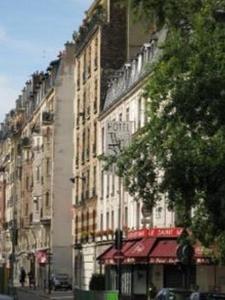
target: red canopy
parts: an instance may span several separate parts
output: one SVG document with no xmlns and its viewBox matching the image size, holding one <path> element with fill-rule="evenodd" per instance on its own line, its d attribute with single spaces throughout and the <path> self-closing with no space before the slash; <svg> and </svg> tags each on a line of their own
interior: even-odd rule
<svg viewBox="0 0 225 300">
<path fill-rule="evenodd" d="M 147 259 L 152 249 L 155 244 L 156 240 L 156 238 L 145 238 L 141 240 L 136 242 L 130 249 L 125 252 L 125 256 L 127 259 L 127 261 L 129 261 L 131 257 L 132 258 L 136 260 L 138 260 Z"/>
<path fill-rule="evenodd" d="M 116 246 L 112 246 L 108 249 L 102 254 L 98 257 L 98 260 L 103 263 L 114 263 L 114 255 L 119 251 L 114 247 Z M 136 242 L 132 241 L 125 241 L 123 244 L 121 251 L 123 254 Z"/>
<path fill-rule="evenodd" d="M 151 251 L 149 259 L 151 263 L 176 263 L 177 261 L 176 253 L 178 245 L 176 239 L 162 239 L 164 240 L 159 240 L 153 250 Z"/>
</svg>

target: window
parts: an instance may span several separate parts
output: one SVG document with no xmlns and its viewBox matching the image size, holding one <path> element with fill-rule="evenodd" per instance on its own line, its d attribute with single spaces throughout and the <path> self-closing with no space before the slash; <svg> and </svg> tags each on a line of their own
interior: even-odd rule
<svg viewBox="0 0 225 300">
<path fill-rule="evenodd" d="M 104 172 L 102 169 L 101 174 L 101 196 L 103 199 L 104 195 Z"/>
<path fill-rule="evenodd" d="M 85 130 L 83 130 L 83 142 L 82 157 L 82 164 L 84 164 L 85 158 L 85 139 L 86 135 L 85 134 Z"/>
<path fill-rule="evenodd" d="M 29 190 L 29 177 L 27 175 L 26 180 L 26 190 Z"/>
<path fill-rule="evenodd" d="M 140 129 L 141 125 L 142 110 L 142 100 L 143 99 L 139 98 L 138 103 L 138 111 L 137 109 L 138 113 L 138 117 L 137 115 L 138 121 L 138 129 Z"/>
<path fill-rule="evenodd" d="M 77 103 L 77 115 L 76 122 L 76 126 L 79 127 L 80 117 L 80 98 L 78 98 Z"/>
<path fill-rule="evenodd" d="M 114 230 L 114 211 L 112 211 L 111 214 L 111 229 Z"/>
<path fill-rule="evenodd" d="M 121 123 L 122 119 L 122 113 L 120 113 L 119 116 L 119 120 Z"/>
<path fill-rule="evenodd" d="M 115 194 L 115 174 L 113 169 L 112 176 L 112 190 L 111 195 L 114 196 Z"/>
<path fill-rule="evenodd" d="M 46 161 L 46 175 L 49 176 L 50 174 L 50 158 L 47 158 Z"/>
<path fill-rule="evenodd" d="M 109 227 L 109 212 L 107 212 L 106 217 L 106 228 L 108 231 Z"/>
<path fill-rule="evenodd" d="M 90 176 L 90 172 L 88 169 L 87 173 L 86 184 L 86 197 L 88 200 L 89 196 L 89 190 Z"/>
<path fill-rule="evenodd" d="M 140 203 L 137 203 L 136 219 L 136 229 L 139 229 L 140 225 Z"/>
<path fill-rule="evenodd" d="M 80 71 L 81 69 L 80 64 L 80 60 L 78 60 L 78 61 L 77 65 L 78 63 L 77 71 L 77 88 L 79 91 L 80 87 Z"/>
<path fill-rule="evenodd" d="M 96 225 L 96 212 L 94 209 L 93 214 L 93 233 L 95 231 Z"/>
<path fill-rule="evenodd" d="M 86 184 L 84 180 L 81 180 L 82 190 L 82 199 L 80 200 L 84 201 L 85 195 L 85 186 Z M 84 174 L 83 172 L 81 177 L 84 178 Z"/>
<path fill-rule="evenodd" d="M 104 153 L 104 152 L 105 144 L 104 146 L 105 142 L 105 131 L 103 126 L 101 130 L 102 145 L 102 153 Z"/>
<path fill-rule="evenodd" d="M 128 224 L 128 208 L 126 205 L 124 212 L 124 224 L 127 228 Z"/>
<path fill-rule="evenodd" d="M 86 217 L 86 222 L 87 226 L 86 230 L 89 231 L 89 213 L 87 210 Z"/>
<path fill-rule="evenodd" d="M 87 136 L 86 151 L 86 158 L 89 162 L 89 157 L 90 143 L 90 130 L 88 127 L 87 132 Z"/>
<path fill-rule="evenodd" d="M 97 125 L 95 121 L 94 126 L 94 136 L 93 151 L 93 156 L 95 157 L 96 156 L 96 152 L 97 138 Z"/>
<path fill-rule="evenodd" d="M 97 111 L 97 107 L 98 95 L 98 81 L 96 78 L 94 86 L 94 113 L 98 112 Z"/>
<path fill-rule="evenodd" d="M 76 149 L 77 147 L 76 160 L 76 165 L 77 169 L 79 165 L 79 154 L 80 156 L 79 150 L 79 146 L 80 140 L 78 136 L 77 138 L 77 142 Z"/>
<path fill-rule="evenodd" d="M 78 232 L 78 216 L 76 216 L 75 221 L 75 233 L 77 236 Z"/>
<path fill-rule="evenodd" d="M 28 203 L 26 203 L 25 208 L 25 216 L 28 216 L 28 209 L 29 211 Z"/>
<path fill-rule="evenodd" d="M 83 94 L 83 112 L 82 110 L 83 118 L 83 124 L 85 122 L 85 118 L 86 104 L 86 91 L 84 91 Z"/>
<path fill-rule="evenodd" d="M 36 180 L 39 181 L 40 179 L 40 167 L 38 167 L 40 166 L 36 167 Z"/>
<path fill-rule="evenodd" d="M 161 218 L 162 212 L 162 207 L 157 207 L 155 213 L 156 218 L 159 219 Z"/>
<path fill-rule="evenodd" d="M 108 172 L 107 175 L 107 193 L 106 197 L 109 197 L 110 189 L 110 176 Z"/>
<path fill-rule="evenodd" d="M 128 106 L 126 109 L 126 121 L 129 121 L 130 117 L 130 111 Z"/>
<path fill-rule="evenodd" d="M 45 199 L 45 203 L 46 207 L 49 207 L 49 192 L 46 192 Z"/>
<path fill-rule="evenodd" d="M 78 204 L 79 200 L 79 180 L 76 180 L 76 204 Z"/>
<path fill-rule="evenodd" d="M 93 171 L 93 187 L 92 196 L 94 197 L 96 194 L 96 166 L 94 166 Z"/>
<path fill-rule="evenodd" d="M 90 44 L 88 51 L 88 76 L 92 75 L 91 74 L 91 55 L 92 49 Z"/>
<path fill-rule="evenodd" d="M 98 43 L 99 45 L 98 37 L 96 37 L 95 42 L 95 54 L 94 65 L 95 71 L 98 67 L 98 45 L 99 47 Z"/>
<path fill-rule="evenodd" d="M 103 214 L 101 212 L 100 221 L 100 230 L 103 230 Z"/>
</svg>

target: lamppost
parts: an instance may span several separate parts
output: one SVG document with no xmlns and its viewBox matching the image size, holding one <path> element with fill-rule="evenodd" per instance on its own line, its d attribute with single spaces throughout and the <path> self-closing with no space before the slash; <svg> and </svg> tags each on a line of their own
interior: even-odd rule
<svg viewBox="0 0 225 300">
<path fill-rule="evenodd" d="M 52 258 L 53 254 L 51 252 L 49 248 L 47 252 L 48 269 L 48 294 L 51 294 L 52 288 L 52 283 L 51 274 L 51 270 Z"/>
<path fill-rule="evenodd" d="M 12 251 L 10 257 L 10 295 L 11 293 L 14 297 L 16 294 L 14 283 L 14 277 L 15 255 L 15 248 L 17 241 L 17 227 L 15 215 L 15 208 L 13 208 L 13 217 L 10 230 L 11 239 L 12 247 Z"/>
</svg>

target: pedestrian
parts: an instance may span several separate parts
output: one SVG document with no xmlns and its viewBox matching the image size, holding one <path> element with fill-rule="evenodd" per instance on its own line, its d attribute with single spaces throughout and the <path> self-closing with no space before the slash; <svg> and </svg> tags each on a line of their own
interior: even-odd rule
<svg viewBox="0 0 225 300">
<path fill-rule="evenodd" d="M 24 286 L 26 277 L 26 273 L 24 268 L 22 267 L 21 266 L 20 273 L 20 283 L 23 288 Z"/>
<path fill-rule="evenodd" d="M 34 274 L 32 270 L 30 270 L 30 272 L 28 274 L 29 282 L 29 286 L 30 288 L 34 288 L 35 290 L 35 281 Z"/>
<path fill-rule="evenodd" d="M 155 299 L 157 292 L 157 290 L 155 286 L 151 281 L 149 284 L 148 295 L 148 299 L 150 300 Z"/>
</svg>

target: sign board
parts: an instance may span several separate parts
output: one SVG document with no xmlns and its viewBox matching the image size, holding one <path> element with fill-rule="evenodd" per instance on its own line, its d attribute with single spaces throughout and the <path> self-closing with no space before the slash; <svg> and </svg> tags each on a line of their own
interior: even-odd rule
<svg viewBox="0 0 225 300">
<path fill-rule="evenodd" d="M 175 227 L 173 228 L 150 228 L 148 229 L 146 228 L 138 230 L 135 230 L 128 232 L 128 238 L 133 239 L 148 237 L 158 238 L 160 237 L 164 238 L 169 237 L 177 238 L 178 237 L 182 234 L 183 230 L 183 228 Z"/>
<path fill-rule="evenodd" d="M 133 122 L 129 121 L 108 121 L 106 125 L 106 155 L 116 155 L 125 147 L 129 145 L 131 139 L 132 131 L 132 126 Z"/>
</svg>

